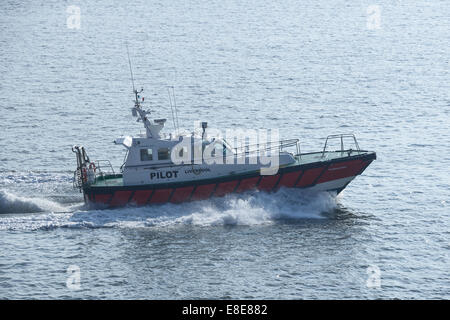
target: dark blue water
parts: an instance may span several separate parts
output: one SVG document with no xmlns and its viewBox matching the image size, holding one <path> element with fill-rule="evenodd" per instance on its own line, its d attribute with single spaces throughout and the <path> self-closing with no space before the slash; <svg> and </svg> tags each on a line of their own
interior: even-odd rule
<svg viewBox="0 0 450 320">
<path fill-rule="evenodd" d="M 73 1 L 3 1 L 0 5 L 0 298 L 294 298 L 372 298 L 450 298 L 450 176 L 448 168 L 450 163 L 450 53 L 450 3 L 446 1 L 250 1 Z M 70 147 L 74 144 L 84 144 L 92 158 L 109 159 L 119 167 L 125 153 L 111 141 L 122 134 L 138 134 L 142 127 L 130 115 L 132 97 L 125 43 L 129 43 L 137 86 L 145 87 L 145 95 L 156 117 L 171 117 L 166 87 L 175 86 L 181 126 L 191 129 L 195 120 L 203 120 L 217 128 L 279 128 L 282 138 L 300 138 L 303 152 L 320 150 L 328 133 L 356 133 L 362 148 L 377 151 L 378 159 L 337 198 L 327 194 L 303 194 L 297 190 L 282 190 L 276 194 L 254 193 L 186 204 L 111 210 L 89 210 L 83 206 L 81 195 L 72 189 L 72 175 L 76 162 Z M 68 29 L 66 9 L 73 4 L 80 9 L 80 28 Z M 67 285 L 69 266 L 77 266 L 80 278 L 79 289 Z"/>
</svg>

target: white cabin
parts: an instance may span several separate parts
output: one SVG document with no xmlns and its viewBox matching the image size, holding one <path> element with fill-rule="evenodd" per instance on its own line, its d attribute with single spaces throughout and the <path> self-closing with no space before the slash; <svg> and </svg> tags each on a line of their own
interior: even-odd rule
<svg viewBox="0 0 450 320">
<path fill-rule="evenodd" d="M 141 105 L 144 99 L 139 96 L 140 92 L 135 91 L 136 98 L 132 113 L 139 117 L 138 121 L 142 121 L 146 129 L 146 136 L 130 137 L 130 136 L 118 138 L 114 142 L 127 148 L 126 160 L 123 166 L 123 185 L 136 185 L 159 184 L 197 180 L 208 179 L 240 174 L 251 173 L 259 171 L 263 174 L 276 174 L 278 168 L 295 162 L 293 155 L 287 152 L 276 152 L 276 166 L 268 171 L 268 164 L 262 164 L 257 152 L 247 150 L 240 152 L 222 139 L 205 136 L 206 122 L 202 123 L 203 132 L 201 136 L 193 134 L 187 135 L 175 135 L 163 136 L 161 132 L 167 119 L 159 119 L 151 120 L 146 116 L 151 112 L 142 110 Z"/>
</svg>

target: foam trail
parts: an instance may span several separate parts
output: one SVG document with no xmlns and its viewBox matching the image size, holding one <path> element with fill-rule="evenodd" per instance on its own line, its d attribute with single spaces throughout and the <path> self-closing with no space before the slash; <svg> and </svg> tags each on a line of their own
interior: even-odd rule
<svg viewBox="0 0 450 320">
<path fill-rule="evenodd" d="M 337 206 L 336 198 L 328 193 L 304 194 L 301 190 L 283 189 L 275 193 L 270 194 L 263 192 L 253 192 L 241 195 L 232 194 L 222 198 L 212 198 L 208 200 L 185 203 L 181 205 L 169 204 L 136 208 L 137 207 L 128 207 L 119 209 L 105 210 L 78 211 L 71 218 L 72 222 L 99 227 L 123 227 L 127 228 L 142 227 L 165 227 L 185 225 L 205 226 L 224 225 L 253 225 L 270 224 L 280 220 L 309 219 L 326 219 L 322 213 L 333 211 Z"/>
<path fill-rule="evenodd" d="M 63 211 L 66 209 L 55 202 L 46 199 L 21 197 L 8 192 L 4 190 L 0 190 L 0 214 L 17 213 L 24 213 L 47 212 Z"/>
<path fill-rule="evenodd" d="M 269 194 L 262 192 L 253 192 L 239 195 L 234 194 L 221 198 L 213 198 L 208 200 L 191 202 L 181 204 L 169 204 L 140 207 L 127 207 L 115 209 L 95 210 L 89 210 L 84 206 L 79 204 L 65 209 L 73 212 L 59 213 L 50 213 L 28 216 L 17 216 L 0 219 L 0 230 L 23 229 L 31 230 L 42 229 L 46 230 L 56 228 L 158 228 L 175 227 L 187 225 L 202 226 L 231 225 L 256 225 L 273 224 L 280 220 L 309 219 L 327 219 L 323 213 L 333 211 L 337 206 L 335 197 L 327 193 L 312 194 L 310 195 L 302 193 L 301 190 L 283 189 L 275 193 Z"/>
<path fill-rule="evenodd" d="M 182 215 L 165 223 L 161 221 L 154 221 L 155 225 L 162 224 L 181 224 L 204 225 L 253 225 L 274 223 L 278 220 L 299 219 L 319 219 L 326 218 L 321 214 L 337 208 L 335 198 L 326 193 L 310 195 L 301 195 L 295 190 L 281 190 L 275 194 L 270 194 L 263 192 L 256 192 L 247 194 L 243 196 L 231 195 L 222 199 L 216 199 L 208 201 L 200 210 Z M 148 219 L 147 222 L 151 223 L 153 219 Z"/>
</svg>

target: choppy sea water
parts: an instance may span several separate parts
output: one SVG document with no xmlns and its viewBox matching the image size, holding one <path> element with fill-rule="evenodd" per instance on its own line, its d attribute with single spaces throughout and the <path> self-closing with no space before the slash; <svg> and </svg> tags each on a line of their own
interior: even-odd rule
<svg viewBox="0 0 450 320">
<path fill-rule="evenodd" d="M 126 299 L 265 298 L 307 299 L 450 298 L 450 173 L 450 88 L 449 83 L 450 5 L 448 1 L 231 1 L 71 1 L 1 1 L 0 22 L 0 298 L 122 298 Z M 327 194 L 305 194 L 297 190 L 283 190 L 271 195 L 259 192 L 185 204 L 109 210 L 90 210 L 84 206 L 81 195 L 71 187 L 76 161 L 70 149 L 73 144 L 83 144 L 92 158 L 109 159 L 119 167 L 125 152 L 111 143 L 119 135 L 138 133 L 142 128 L 130 115 L 132 97 L 125 43 L 129 43 L 137 86 L 145 87 L 145 96 L 156 116 L 171 119 L 166 87 L 174 85 L 181 126 L 191 129 L 195 120 L 203 120 L 217 128 L 278 128 L 283 138 L 300 138 L 303 152 L 320 150 L 327 134 L 355 132 L 362 148 L 376 151 L 379 158 L 338 197 Z M 69 266 L 79 268 L 80 288 L 67 287 Z M 80 9 L 80 29 L 74 24 L 72 5 Z"/>
</svg>

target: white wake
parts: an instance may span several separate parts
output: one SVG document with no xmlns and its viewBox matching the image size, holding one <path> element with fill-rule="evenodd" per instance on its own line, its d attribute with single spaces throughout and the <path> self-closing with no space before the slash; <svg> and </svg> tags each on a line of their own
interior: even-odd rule
<svg viewBox="0 0 450 320">
<path fill-rule="evenodd" d="M 213 198 L 208 200 L 191 202 L 180 204 L 169 204 L 140 207 L 127 207 L 115 209 L 95 210 L 90 210 L 81 204 L 74 207 L 62 207 L 58 204 L 44 199 L 18 197 L 4 192 L 0 193 L 0 197 L 2 205 L 1 212 L 31 212 L 46 211 L 45 213 L 4 217 L 0 219 L 0 230 L 23 229 L 49 229 L 62 227 L 71 228 L 142 228 L 174 227 L 186 225 L 203 226 L 228 225 L 259 225 L 275 223 L 280 220 L 321 219 L 327 217 L 323 214 L 330 212 L 337 207 L 336 197 L 327 193 L 305 194 L 300 190 L 290 189 L 282 189 L 275 193 L 255 192 L 239 195 L 234 194 L 221 198 Z M 57 213 L 61 211 L 66 211 L 66 213 Z"/>
<path fill-rule="evenodd" d="M 10 193 L 4 190 L 0 190 L 0 214 L 17 213 L 24 213 L 47 212 L 64 211 L 64 207 L 57 203 L 46 199 L 41 198 L 37 198 L 23 197 Z"/>
</svg>

